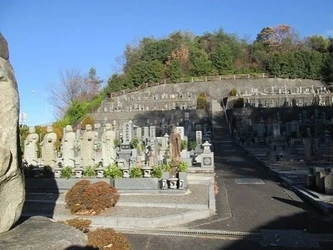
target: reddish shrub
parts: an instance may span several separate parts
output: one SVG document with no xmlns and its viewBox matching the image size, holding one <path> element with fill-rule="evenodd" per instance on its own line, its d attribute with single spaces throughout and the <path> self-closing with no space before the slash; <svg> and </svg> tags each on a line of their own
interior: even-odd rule
<svg viewBox="0 0 333 250">
<path fill-rule="evenodd" d="M 114 231 L 113 229 L 109 228 L 97 228 L 96 230 L 88 233 L 88 245 L 103 250 L 117 249 L 118 250 L 126 250 L 130 249 L 130 245 L 126 237 L 123 235 Z"/>
<path fill-rule="evenodd" d="M 91 220 L 75 218 L 73 219 L 72 219 L 64 221 L 64 224 L 71 226 L 85 233 L 89 232 L 89 227 L 92 221 Z"/>
<path fill-rule="evenodd" d="M 113 207 L 117 202 L 119 198 L 119 195 L 116 188 L 112 187 L 107 183 L 102 181 L 91 184 L 89 180 L 82 180 L 74 185 L 66 194 L 65 200 L 67 206 L 73 214 L 98 214 L 107 208 Z"/>
</svg>

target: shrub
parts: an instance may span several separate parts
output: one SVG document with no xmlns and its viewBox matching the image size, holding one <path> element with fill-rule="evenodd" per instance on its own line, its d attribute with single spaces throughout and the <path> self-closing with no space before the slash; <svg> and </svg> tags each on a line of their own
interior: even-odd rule
<svg viewBox="0 0 333 250">
<path fill-rule="evenodd" d="M 75 184 L 66 194 L 65 199 L 66 203 L 66 207 L 69 208 L 72 214 L 92 214 L 90 215 L 98 214 L 105 209 L 113 207 L 117 202 L 119 198 L 119 195 L 116 188 L 112 187 L 107 183 L 102 181 L 91 184 L 89 180 L 82 180 Z"/>
<path fill-rule="evenodd" d="M 92 221 L 87 219 L 83 219 L 76 218 L 68 220 L 67 220 L 64 222 L 63 223 L 67 225 L 71 226 L 85 233 L 89 232 L 89 227 Z"/>
<path fill-rule="evenodd" d="M 97 174 L 94 167 L 86 167 L 88 168 L 84 169 L 83 174 L 84 177 L 96 177 Z"/>
<path fill-rule="evenodd" d="M 140 167 L 134 167 L 130 169 L 130 177 L 133 178 L 138 178 L 142 177 L 142 171 Z"/>
<path fill-rule="evenodd" d="M 113 229 L 109 228 L 97 228 L 97 229 L 93 231 L 88 233 L 88 245 L 102 250 L 113 249 L 122 250 L 126 250 L 130 249 L 130 245 L 126 237 L 123 235 L 114 231 Z"/>
<path fill-rule="evenodd" d="M 130 144 L 131 148 L 135 149 L 139 149 L 139 139 L 136 137 L 134 137 L 130 142 Z"/>
<path fill-rule="evenodd" d="M 107 178 L 121 178 L 122 176 L 122 170 L 115 164 L 109 166 L 105 169 L 104 176 Z"/>
<path fill-rule="evenodd" d="M 229 95 L 232 96 L 236 96 L 238 92 L 237 91 L 234 87 L 232 90 L 231 88 Z"/>
<path fill-rule="evenodd" d="M 195 149 L 197 145 L 196 141 L 191 141 L 188 143 L 189 149 L 194 150 Z"/>
<path fill-rule="evenodd" d="M 152 177 L 155 178 L 160 178 L 162 177 L 162 173 L 165 172 L 170 172 L 171 170 L 171 169 L 170 165 L 166 164 L 164 164 L 157 166 L 153 167 L 152 173 Z"/>
<path fill-rule="evenodd" d="M 200 93 L 197 99 L 197 109 L 205 109 L 207 104 L 207 97 L 206 93 L 202 92 L 203 93 Z"/>
<path fill-rule="evenodd" d="M 68 179 L 72 177 L 73 171 L 71 167 L 68 166 L 64 168 L 61 170 L 61 176 L 62 178 L 66 178 Z"/>
<path fill-rule="evenodd" d="M 181 140 L 181 150 L 183 150 L 187 149 L 187 141 L 185 140 Z"/>
<path fill-rule="evenodd" d="M 183 161 L 181 161 L 178 167 L 178 171 L 181 172 L 187 172 L 188 167 L 188 163 Z"/>
<path fill-rule="evenodd" d="M 114 146 L 116 147 L 120 147 L 120 140 L 116 138 L 114 140 Z"/>
</svg>

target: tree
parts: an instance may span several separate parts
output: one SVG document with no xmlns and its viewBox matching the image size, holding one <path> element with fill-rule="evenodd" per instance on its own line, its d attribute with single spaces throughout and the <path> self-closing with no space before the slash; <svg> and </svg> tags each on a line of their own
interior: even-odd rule
<svg viewBox="0 0 333 250">
<path fill-rule="evenodd" d="M 173 82 L 175 82 L 181 78 L 182 74 L 182 70 L 180 62 L 176 59 L 173 59 L 169 62 L 168 67 L 166 73 L 166 74 L 170 79 Z"/>
<path fill-rule="evenodd" d="M 310 36 L 305 39 L 305 45 L 312 50 L 317 51 L 323 53 L 323 52 L 327 52 L 329 44 L 329 40 L 323 37 L 324 36 L 313 35 L 315 36 Z"/>
<path fill-rule="evenodd" d="M 82 102 L 92 100 L 99 92 L 100 85 L 102 81 L 96 75 L 96 70 L 92 67 L 87 75 L 82 74 L 80 70 L 76 69 L 66 69 L 59 72 L 60 81 L 56 84 L 51 84 L 50 97 L 50 101 L 54 107 L 55 113 L 58 118 L 63 117 L 66 111 L 74 101 Z"/>
<path fill-rule="evenodd" d="M 161 40 L 154 40 L 150 39 L 143 48 L 141 59 L 145 61 L 154 61 L 156 60 L 161 62 L 165 64 L 172 51 L 172 46 L 171 42 L 165 39 Z"/>
<path fill-rule="evenodd" d="M 217 48 L 211 55 L 211 59 L 213 67 L 215 67 L 219 74 L 225 74 L 230 73 L 232 72 L 234 67 L 233 56 L 231 50 L 229 46 L 223 43 L 217 47 Z"/>
<path fill-rule="evenodd" d="M 293 48 L 293 47 L 298 41 L 298 36 L 296 32 L 288 25 L 279 25 L 275 27 L 266 27 L 261 30 L 261 31 L 257 36 L 256 40 L 257 42 L 261 42 L 271 49 L 271 50 L 288 51 Z"/>
<path fill-rule="evenodd" d="M 79 98 L 81 94 L 81 88 L 83 81 L 83 77 L 79 69 L 66 69 L 59 72 L 59 76 L 60 80 L 57 84 L 51 84 L 50 92 L 50 101 L 54 107 L 56 116 L 60 118 L 64 115 L 66 111 L 71 104 L 73 102 Z"/>
<path fill-rule="evenodd" d="M 197 47 L 192 47 L 190 50 L 189 61 L 192 63 L 193 67 L 191 70 L 193 76 L 194 75 L 200 76 L 204 75 L 208 75 L 211 71 L 211 62 L 208 57 L 208 56 L 204 50 L 196 48 Z"/>
<path fill-rule="evenodd" d="M 81 87 L 81 93 L 79 99 L 79 101 L 85 101 L 92 100 L 100 91 L 101 84 L 103 83 L 103 80 L 100 80 L 100 79 L 97 75 L 95 68 L 91 67 L 93 68 L 90 68 L 88 75 L 84 77 L 82 86 Z"/>
</svg>

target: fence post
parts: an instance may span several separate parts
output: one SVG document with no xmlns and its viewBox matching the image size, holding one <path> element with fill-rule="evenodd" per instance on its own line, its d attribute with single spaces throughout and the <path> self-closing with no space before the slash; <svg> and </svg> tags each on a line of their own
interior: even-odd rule
<svg viewBox="0 0 333 250">
<path fill-rule="evenodd" d="M 262 74 L 263 78 L 265 78 L 265 73 Z"/>
<path fill-rule="evenodd" d="M 248 78 L 249 80 L 250 76 L 248 73 Z"/>
<path fill-rule="evenodd" d="M 205 76 L 205 82 L 207 82 L 207 76 Z"/>
<path fill-rule="evenodd" d="M 222 80 L 222 76 L 220 74 L 219 78 L 220 82 Z"/>
<path fill-rule="evenodd" d="M 234 79 L 235 81 L 236 77 L 234 74 Z"/>
<path fill-rule="evenodd" d="M 191 81 L 193 84 L 194 80 L 193 77 L 191 77 Z"/>
</svg>

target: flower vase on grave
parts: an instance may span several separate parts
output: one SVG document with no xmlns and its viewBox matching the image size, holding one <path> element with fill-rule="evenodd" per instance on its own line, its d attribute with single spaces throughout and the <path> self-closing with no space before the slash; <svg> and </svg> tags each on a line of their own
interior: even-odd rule
<svg viewBox="0 0 333 250">
<path fill-rule="evenodd" d="M 143 173 L 143 177 L 146 178 L 150 178 L 151 176 L 152 171 L 152 167 L 148 166 L 144 166 L 143 168 L 142 166 Z"/>
<path fill-rule="evenodd" d="M 83 168 L 79 167 L 80 168 L 75 168 L 74 171 L 74 177 L 77 178 L 82 178 L 83 174 Z"/>
<path fill-rule="evenodd" d="M 103 178 L 104 176 L 104 174 L 105 170 L 103 166 L 103 162 L 101 161 L 100 160 L 98 167 L 95 169 L 96 173 L 96 177 L 99 178 Z"/>
<path fill-rule="evenodd" d="M 61 176 L 61 169 L 60 168 L 56 168 L 55 170 L 54 168 L 54 177 L 56 178 L 60 178 Z"/>
<path fill-rule="evenodd" d="M 177 189 L 178 178 L 172 177 L 168 179 L 168 185 L 170 189 Z"/>
</svg>

